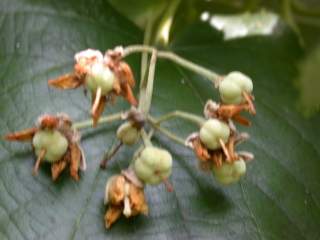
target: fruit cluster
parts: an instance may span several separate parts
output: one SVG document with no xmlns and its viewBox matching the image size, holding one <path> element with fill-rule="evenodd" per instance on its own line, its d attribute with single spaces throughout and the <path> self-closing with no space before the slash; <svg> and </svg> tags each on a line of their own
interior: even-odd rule
<svg viewBox="0 0 320 240">
<path fill-rule="evenodd" d="M 153 131 L 160 130 L 172 139 L 180 143 L 185 141 L 160 127 L 161 120 L 156 121 L 149 113 L 149 107 L 151 103 L 155 62 L 157 55 L 157 50 L 149 47 L 137 46 L 126 50 L 120 47 L 107 51 L 104 56 L 100 51 L 89 49 L 76 54 L 73 72 L 49 81 L 48 85 L 62 89 L 73 89 L 81 86 L 92 93 L 92 103 L 91 110 L 92 120 L 74 124 L 66 114 L 46 115 L 39 117 L 36 126 L 19 132 L 8 134 L 5 139 L 12 141 L 21 141 L 30 140 L 37 159 L 32 173 L 37 174 L 41 162 L 51 163 L 52 179 L 56 180 L 66 167 L 70 165 L 70 174 L 73 179 L 79 180 L 79 170 L 85 170 L 86 166 L 85 158 L 81 147 L 79 129 L 121 119 L 125 121 L 118 128 L 116 134 L 118 141 L 107 153 L 101 163 L 101 168 L 105 168 L 107 163 L 116 153 L 122 145 L 133 146 L 142 140 L 143 144 L 138 148 L 133 156 L 130 166 L 119 174 L 109 178 L 106 184 L 104 202 L 108 207 L 105 216 L 105 225 L 108 229 L 122 214 L 126 217 L 149 213 L 144 191 L 145 186 L 164 183 L 168 191 L 173 191 L 173 187 L 168 180 L 172 172 L 172 156 L 167 150 L 154 146 L 151 141 Z M 251 79 L 240 72 L 232 72 L 216 80 L 222 102 L 219 104 L 210 100 L 206 104 L 204 111 L 205 118 L 187 113 L 180 114 L 180 117 L 197 122 L 201 122 L 199 131 L 190 135 L 185 142 L 184 145 L 192 148 L 199 160 L 201 169 L 211 171 L 219 182 L 223 184 L 230 184 L 238 181 L 246 172 L 246 161 L 252 159 L 253 155 L 248 152 L 235 152 L 235 146 L 249 137 L 246 133 L 237 133 L 234 121 L 249 127 L 251 122 L 240 114 L 245 111 L 255 115 L 255 109 L 253 103 L 254 98 L 252 94 L 253 86 Z M 139 106 L 131 89 L 136 85 L 130 66 L 122 60 L 130 52 L 138 51 L 146 51 L 152 53 L 149 70 L 148 80 L 140 85 Z M 107 102 L 114 102 L 116 96 L 122 95 L 132 106 L 127 112 L 100 118 Z M 196 71 L 203 67 L 194 64 L 170 53 L 170 60 L 178 59 L 177 63 Z M 208 70 L 202 70 L 200 74 L 204 72 L 214 77 L 218 75 Z M 167 118 L 163 116 L 163 121 Z"/>
<path fill-rule="evenodd" d="M 205 106 L 204 114 L 207 119 L 202 125 L 199 132 L 191 134 L 187 140 L 187 144 L 194 149 L 195 153 L 198 157 L 201 169 L 206 170 L 211 170 L 218 181 L 223 184 L 230 184 L 238 181 L 246 172 L 246 166 L 245 161 L 252 160 L 254 156 L 247 152 L 235 152 L 235 145 L 248 138 L 248 134 L 238 133 L 232 119 L 244 125 L 250 125 L 250 121 L 240 115 L 240 113 L 245 110 L 252 114 L 256 113 L 253 103 L 253 97 L 252 92 L 253 88 L 253 84 L 250 78 L 239 72 L 231 72 L 221 80 L 218 86 L 221 100 L 221 105 L 209 100 Z"/>
</svg>

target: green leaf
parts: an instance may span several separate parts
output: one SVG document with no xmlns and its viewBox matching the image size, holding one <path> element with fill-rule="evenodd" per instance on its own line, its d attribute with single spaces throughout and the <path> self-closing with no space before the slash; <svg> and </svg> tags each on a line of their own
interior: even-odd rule
<svg viewBox="0 0 320 240">
<path fill-rule="evenodd" d="M 253 125 L 249 130 L 252 139 L 239 147 L 255 153 L 256 159 L 248 165 L 247 176 L 238 184 L 227 187 L 220 186 L 214 179 L 197 168 L 197 161 L 190 150 L 174 144 L 164 137 L 157 134 L 154 143 L 170 150 L 174 157 L 173 175 L 170 180 L 174 186 L 174 193 L 167 193 L 164 186 L 147 187 L 146 192 L 150 210 L 149 217 L 141 216 L 131 219 L 122 219 L 109 230 L 105 230 L 103 220 L 105 208 L 103 204 L 104 186 L 107 178 L 128 166 L 134 149 L 123 148 L 104 171 L 99 170 L 99 162 L 107 146 L 112 144 L 117 124 L 110 124 L 94 130 L 84 131 L 82 144 L 87 156 L 88 168 L 78 183 L 70 179 L 67 173 L 56 183 L 52 183 L 48 166 L 42 166 L 37 177 L 31 175 L 34 158 L 29 144 L 0 142 L 0 239 L 172 239 L 318 239 L 320 220 L 320 179 L 319 114 L 306 121 L 295 109 L 297 91 L 291 86 L 297 74 L 296 64 L 301 53 L 294 35 L 285 31 L 269 37 L 254 37 L 224 42 L 221 35 L 206 24 L 201 23 L 189 27 L 172 42 L 171 49 L 187 58 L 223 74 L 233 70 L 240 70 L 254 79 L 254 90 L 258 115 L 252 119 Z M 32 126 L 38 115 L 42 113 L 68 112 L 73 119 L 82 120 L 89 117 L 90 99 L 79 90 L 61 91 L 47 87 L 47 80 L 72 70 L 74 52 L 91 47 L 103 50 L 119 45 L 142 43 L 142 34 L 133 25 L 118 14 L 103 0 L 90 1 L 4 0 L 0 3 L 0 42 L 0 106 L 1 112 L 0 135 Z M 206 80 L 166 61 L 160 60 L 157 65 L 152 113 L 157 116 L 175 108 L 200 114 L 207 98 L 218 99 L 217 93 Z M 165 125 L 182 136 L 197 130 L 192 125 L 179 121 L 173 121 Z M 128 104 L 119 99 L 114 107 L 107 107 L 105 114 L 128 108 Z M 139 57 L 127 58 L 137 74 L 139 71 Z"/>
<path fill-rule="evenodd" d="M 319 74 L 320 54 L 320 46 L 317 46 L 312 53 L 306 56 L 304 60 L 300 64 L 299 68 L 301 73 L 297 79 L 297 86 L 300 91 L 300 96 L 298 104 L 302 112 L 307 116 L 309 116 L 316 112 L 320 109 L 320 97 L 319 92 L 320 86 L 320 82 L 318 78 Z"/>
</svg>

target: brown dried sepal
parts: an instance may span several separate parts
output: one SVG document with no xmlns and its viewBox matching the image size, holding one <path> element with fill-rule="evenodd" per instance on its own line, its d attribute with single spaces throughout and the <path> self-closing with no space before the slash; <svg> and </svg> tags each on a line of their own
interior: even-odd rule
<svg viewBox="0 0 320 240">
<path fill-rule="evenodd" d="M 219 167 L 222 166 L 223 161 L 228 162 L 232 162 L 238 159 L 239 157 L 235 151 L 234 147 L 237 142 L 240 142 L 240 139 L 237 138 L 235 134 L 231 134 L 228 141 L 224 146 L 220 148 L 215 150 L 211 150 L 207 148 L 206 147 L 201 141 L 199 136 L 195 137 L 191 140 L 191 144 L 195 153 L 195 154 L 199 160 L 199 165 L 202 170 L 207 171 L 211 170 L 213 166 Z"/>
<path fill-rule="evenodd" d="M 113 223 L 120 218 L 122 212 L 127 218 L 141 214 L 148 214 L 148 206 L 145 199 L 143 188 L 137 186 L 131 182 L 123 175 L 118 175 L 113 177 L 109 180 L 108 185 L 106 192 L 108 199 L 108 208 L 104 217 L 105 223 L 105 228 L 110 228 Z M 129 212 L 126 212 L 125 207 L 129 208 Z M 126 207 L 125 204 L 130 204 Z M 126 191 L 126 189 L 127 188 L 130 190 Z"/>
<path fill-rule="evenodd" d="M 207 103 L 204 110 L 206 118 L 216 118 L 221 120 L 227 122 L 231 119 L 245 126 L 250 126 L 251 122 L 246 118 L 240 115 L 243 111 L 246 111 L 255 116 L 256 112 L 253 102 L 254 98 L 253 95 L 250 95 L 246 93 L 243 93 L 244 96 L 246 100 L 246 102 L 239 104 L 218 104 L 210 100 Z"/>
<path fill-rule="evenodd" d="M 122 56 L 121 51 L 117 51 L 117 49 L 112 51 L 108 51 L 106 54 L 107 64 L 109 68 L 113 71 L 116 77 L 117 81 L 117 82 L 114 87 L 115 93 L 116 95 L 120 95 L 124 97 L 131 105 L 136 106 L 137 106 L 137 101 L 135 97 L 134 96 L 132 89 L 135 85 L 135 81 L 133 73 L 130 66 L 124 61 L 122 61 Z"/>
<path fill-rule="evenodd" d="M 31 141 L 33 137 L 37 131 L 39 129 L 36 127 L 32 127 L 34 128 L 29 128 L 24 130 L 12 133 L 7 134 L 5 137 L 6 140 L 11 141 Z"/>
<path fill-rule="evenodd" d="M 48 82 L 49 85 L 60 89 L 74 89 L 80 87 L 84 82 L 84 78 L 74 73 L 70 73 L 57 77 L 59 78 L 54 79 L 50 79 Z"/>
<path fill-rule="evenodd" d="M 60 114 L 54 115 L 45 114 L 39 117 L 35 127 L 30 128 L 17 132 L 5 135 L 5 139 L 11 141 L 32 141 L 33 138 L 37 131 L 47 129 L 60 131 L 58 132 L 65 136 L 69 143 L 67 151 L 59 161 L 52 163 L 51 169 L 52 179 L 54 182 L 58 178 L 64 169 L 69 165 L 70 167 L 70 174 L 73 179 L 79 180 L 79 170 L 81 161 L 85 161 L 83 153 L 79 144 L 80 137 L 79 133 L 75 131 L 72 127 L 72 122 L 68 115 L 64 114 Z M 40 166 L 45 155 L 45 151 L 41 151 L 41 153 L 38 157 L 33 168 L 33 175 L 36 175 Z"/>
</svg>

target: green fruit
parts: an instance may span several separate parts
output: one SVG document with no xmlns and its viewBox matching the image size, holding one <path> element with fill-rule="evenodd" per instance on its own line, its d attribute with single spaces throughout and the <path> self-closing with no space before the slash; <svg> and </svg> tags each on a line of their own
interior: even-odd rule
<svg viewBox="0 0 320 240">
<path fill-rule="evenodd" d="M 125 122 L 118 128 L 117 133 L 117 138 L 123 142 L 124 144 L 131 145 L 135 144 L 139 139 L 140 137 L 140 132 L 136 127 L 135 128 L 131 122 Z"/>
<path fill-rule="evenodd" d="M 55 162 L 61 159 L 66 152 L 68 148 L 68 142 L 67 140 L 59 131 L 55 130 L 40 130 L 34 135 L 33 140 L 33 144 L 36 155 L 39 156 L 40 153 L 42 149 L 46 149 L 46 153 L 44 157 L 44 160 L 48 162 Z"/>
<path fill-rule="evenodd" d="M 251 93 L 253 89 L 253 85 L 252 81 L 249 77 L 245 75 L 240 72 L 235 71 L 228 74 L 219 85 L 219 90 L 221 98 L 224 103 L 231 104 L 238 104 L 244 101 L 245 100 L 242 95 L 242 92 Z"/>
<path fill-rule="evenodd" d="M 231 184 L 236 182 L 239 181 L 240 177 L 244 175 L 246 171 L 246 165 L 243 159 L 240 159 L 232 163 L 228 163 L 224 162 L 221 167 L 218 167 L 214 166 L 213 169 L 213 173 L 218 182 L 225 185 Z"/>
<path fill-rule="evenodd" d="M 90 71 L 87 76 L 86 81 L 86 85 L 91 91 L 96 92 L 99 87 L 101 88 L 101 95 L 105 95 L 111 91 L 113 87 L 113 84 L 116 79 L 116 78 L 113 72 L 106 66 L 102 63 L 96 63 L 91 67 Z"/>
<path fill-rule="evenodd" d="M 200 130 L 200 139 L 203 144 L 209 149 L 213 150 L 217 149 L 221 147 L 219 140 L 221 139 L 225 143 L 227 142 L 230 135 L 230 129 L 228 125 L 221 121 L 216 119 L 208 119 L 203 125 Z"/>
<path fill-rule="evenodd" d="M 159 148 L 153 147 L 146 147 L 140 154 L 135 161 L 133 166 L 135 172 L 139 179 L 140 179 L 146 183 L 151 184 L 157 184 L 161 183 L 165 179 L 166 179 L 170 176 L 172 169 L 172 158 L 171 154 L 167 151 Z"/>
</svg>

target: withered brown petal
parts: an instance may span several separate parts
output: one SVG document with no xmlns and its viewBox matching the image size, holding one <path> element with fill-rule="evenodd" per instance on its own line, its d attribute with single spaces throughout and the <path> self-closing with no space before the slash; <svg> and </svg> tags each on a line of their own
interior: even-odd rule
<svg viewBox="0 0 320 240">
<path fill-rule="evenodd" d="M 217 167 L 221 167 L 222 165 L 223 157 L 222 152 L 218 151 L 220 152 L 217 152 L 213 154 L 212 155 L 212 159 L 214 162 L 216 166 Z"/>
<path fill-rule="evenodd" d="M 232 119 L 242 125 L 247 126 L 251 126 L 251 122 L 247 119 L 244 117 L 240 115 L 234 115 L 232 118 Z"/>
<path fill-rule="evenodd" d="M 122 205 L 125 195 L 124 189 L 125 181 L 126 183 L 125 177 L 120 175 L 112 179 L 110 184 L 108 196 L 109 196 L 109 202 L 114 205 Z"/>
<path fill-rule="evenodd" d="M 118 77 L 113 83 L 113 89 L 116 94 L 119 95 L 121 91 L 121 88 L 120 83 Z"/>
<path fill-rule="evenodd" d="M 135 85 L 135 81 L 133 73 L 130 66 L 125 62 L 124 63 L 123 61 L 119 63 L 119 69 L 121 69 L 121 79 L 125 80 L 125 81 L 132 89 Z"/>
<path fill-rule="evenodd" d="M 200 160 L 207 161 L 210 157 L 210 156 L 207 149 L 202 145 L 199 139 L 196 139 L 193 144 L 194 150 L 195 153 Z"/>
<path fill-rule="evenodd" d="M 96 127 L 99 119 L 104 110 L 107 100 L 106 101 L 106 96 L 102 96 L 100 99 L 99 103 L 98 103 L 97 107 L 94 108 L 96 109 L 92 109 L 91 116 L 92 114 L 93 122 L 93 127 Z"/>
<path fill-rule="evenodd" d="M 129 197 L 131 205 L 132 211 L 132 216 L 137 214 L 142 213 L 146 215 L 148 214 L 148 206 L 146 202 L 144 194 L 143 189 L 140 188 L 132 184 L 131 183 L 130 189 L 130 193 Z"/>
<path fill-rule="evenodd" d="M 81 151 L 78 146 L 77 143 L 70 143 L 70 150 L 71 154 L 70 165 L 70 174 L 73 179 L 77 181 L 79 180 L 79 174 L 78 174 L 80 163 L 81 155 Z"/>
<path fill-rule="evenodd" d="M 245 105 L 247 104 L 243 105 L 235 105 L 232 104 L 228 105 L 221 105 L 217 111 L 219 117 L 220 117 L 225 120 L 230 118 L 235 115 L 239 114 L 248 107 Z"/>
<path fill-rule="evenodd" d="M 62 89 L 72 89 L 77 88 L 83 84 L 83 81 L 76 75 L 72 73 L 70 74 L 66 74 L 55 79 L 52 79 L 48 81 L 48 84 L 51 86 Z"/>
<path fill-rule="evenodd" d="M 123 207 L 117 206 L 109 206 L 109 207 L 104 217 L 105 222 L 105 226 L 108 230 L 114 222 L 121 216 L 122 210 Z"/>
<path fill-rule="evenodd" d="M 235 137 L 234 135 L 230 135 L 232 136 L 230 137 L 228 142 L 227 142 L 226 146 L 230 155 L 230 159 L 233 161 L 237 159 L 237 158 L 236 154 L 234 150 L 235 141 Z"/>
<path fill-rule="evenodd" d="M 66 167 L 67 166 L 67 162 L 66 158 L 64 158 L 59 161 L 52 164 L 51 167 L 52 180 L 55 181 L 56 181 L 62 172 Z"/>
<path fill-rule="evenodd" d="M 5 139 L 9 141 L 25 141 L 32 140 L 33 136 L 34 136 L 38 129 L 39 128 L 34 127 L 32 128 L 30 128 L 20 131 L 8 134 L 5 137 Z"/>
<path fill-rule="evenodd" d="M 138 104 L 136 99 L 133 94 L 132 90 L 129 84 L 125 84 L 122 89 L 121 95 L 132 105 L 134 106 L 138 106 L 136 105 Z"/>
</svg>

